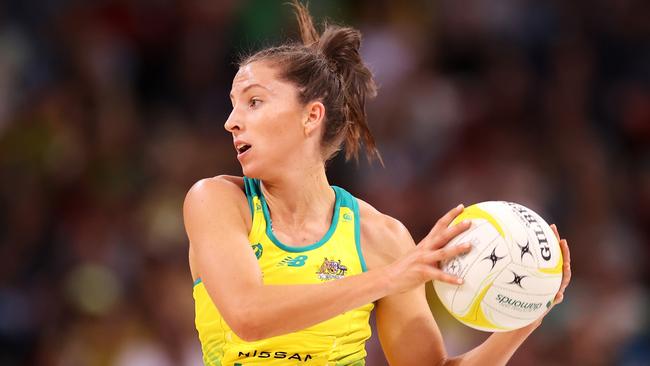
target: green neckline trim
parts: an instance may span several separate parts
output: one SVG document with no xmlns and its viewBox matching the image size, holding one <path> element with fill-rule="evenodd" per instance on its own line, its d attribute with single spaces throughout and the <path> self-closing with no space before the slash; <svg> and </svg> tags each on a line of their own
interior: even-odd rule
<svg viewBox="0 0 650 366">
<path fill-rule="evenodd" d="M 252 218 L 254 215 L 253 202 L 252 202 L 254 194 L 254 192 L 252 188 L 251 187 L 252 183 L 250 178 L 244 176 L 243 178 L 244 180 L 245 192 Z"/>
<path fill-rule="evenodd" d="M 339 187 L 331 186 L 335 193 L 336 198 L 333 213 L 332 221 L 329 229 L 323 237 L 318 242 L 302 247 L 295 247 L 286 245 L 277 239 L 272 230 L 272 223 L 269 211 L 268 206 L 260 188 L 258 197 L 262 203 L 263 212 L 266 223 L 266 233 L 269 238 L 276 246 L 285 251 L 295 253 L 304 252 L 316 249 L 325 244 L 331 237 L 335 231 L 339 220 L 339 214 L 342 197 L 342 192 L 339 192 Z"/>
<path fill-rule="evenodd" d="M 199 278 L 198 278 L 194 281 L 193 286 L 195 286 L 202 282 L 202 280 L 200 276 Z"/>
<path fill-rule="evenodd" d="M 361 245 L 360 224 L 360 215 L 358 203 L 358 199 L 356 197 L 352 197 L 352 208 L 355 220 L 354 223 L 354 229 L 355 243 L 361 266 L 363 272 L 367 272 L 367 268 L 362 251 Z"/>
</svg>

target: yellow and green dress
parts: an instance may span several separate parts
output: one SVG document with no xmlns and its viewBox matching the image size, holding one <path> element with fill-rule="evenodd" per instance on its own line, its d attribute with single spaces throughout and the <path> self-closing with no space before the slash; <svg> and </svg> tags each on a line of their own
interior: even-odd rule
<svg viewBox="0 0 650 366">
<path fill-rule="evenodd" d="M 229 327 L 210 298 L 200 278 L 195 281 L 193 292 L 196 316 L 195 322 L 202 348 L 204 364 L 211 366 L 289 365 L 349 365 L 354 366 L 365 365 L 365 343 L 371 334 L 368 319 L 374 304 L 370 303 L 325 321 L 296 332 L 252 342 L 243 341 Z M 273 233 L 269 209 L 261 190 L 259 180 L 244 177 L 245 189 L 252 215 L 252 227 L 248 238 L 263 274 L 264 283 L 270 285 L 317 284 L 361 273 L 367 270 L 361 251 L 358 201 L 352 195 L 340 187 L 332 186 L 336 196 L 331 226 L 323 238 L 316 243 L 305 247 L 291 247 L 280 242 Z M 337 301 L 347 301 L 343 298 Z"/>
</svg>

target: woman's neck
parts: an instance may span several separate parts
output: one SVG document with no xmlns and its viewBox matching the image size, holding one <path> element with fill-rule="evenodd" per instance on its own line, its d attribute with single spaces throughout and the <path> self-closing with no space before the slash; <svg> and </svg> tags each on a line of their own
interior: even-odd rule
<svg viewBox="0 0 650 366">
<path fill-rule="evenodd" d="M 327 226 L 331 223 L 333 209 L 335 202 L 335 193 L 331 188 L 326 176 L 324 166 L 320 165 L 306 172 L 286 171 L 282 176 L 272 180 L 263 181 L 261 188 L 266 201 L 272 214 L 274 228 L 281 226 L 283 231 L 303 229 L 309 223 L 321 223 Z"/>
</svg>

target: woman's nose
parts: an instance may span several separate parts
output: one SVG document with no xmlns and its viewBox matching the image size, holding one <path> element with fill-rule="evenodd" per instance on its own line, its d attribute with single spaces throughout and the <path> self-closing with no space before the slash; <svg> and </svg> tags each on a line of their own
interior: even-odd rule
<svg viewBox="0 0 650 366">
<path fill-rule="evenodd" d="M 233 131 L 241 129 L 241 125 L 236 115 L 235 110 L 233 110 L 224 124 L 224 127 L 227 131 L 232 133 Z"/>
</svg>

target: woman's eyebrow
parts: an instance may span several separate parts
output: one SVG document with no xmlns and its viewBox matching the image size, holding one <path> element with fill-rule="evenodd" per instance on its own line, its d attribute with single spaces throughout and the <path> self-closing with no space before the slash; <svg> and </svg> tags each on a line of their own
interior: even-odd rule
<svg viewBox="0 0 650 366">
<path fill-rule="evenodd" d="M 254 87 L 259 87 L 264 89 L 268 91 L 270 91 L 269 89 L 262 85 L 257 83 L 253 83 L 248 85 L 243 89 L 241 93 L 243 94 L 244 93 L 249 89 L 253 88 Z M 230 95 L 230 99 L 233 99 L 234 97 L 231 91 Z"/>
</svg>

